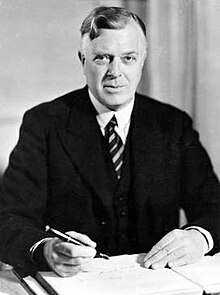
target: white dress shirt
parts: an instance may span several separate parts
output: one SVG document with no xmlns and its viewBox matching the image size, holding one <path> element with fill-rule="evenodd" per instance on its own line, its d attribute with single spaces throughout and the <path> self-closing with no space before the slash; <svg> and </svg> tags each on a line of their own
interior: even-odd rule
<svg viewBox="0 0 220 295">
<path fill-rule="evenodd" d="M 93 105 L 95 108 L 97 112 L 96 120 L 97 118 L 97 120 L 103 135 L 105 135 L 105 128 L 106 126 L 114 115 L 116 115 L 115 116 L 117 120 L 118 126 L 115 127 L 115 131 L 117 132 L 121 139 L 124 145 L 125 145 L 130 125 L 131 114 L 133 109 L 134 103 L 134 98 L 123 108 L 119 110 L 115 111 L 109 109 L 98 101 L 89 90 L 89 96 Z"/>
</svg>

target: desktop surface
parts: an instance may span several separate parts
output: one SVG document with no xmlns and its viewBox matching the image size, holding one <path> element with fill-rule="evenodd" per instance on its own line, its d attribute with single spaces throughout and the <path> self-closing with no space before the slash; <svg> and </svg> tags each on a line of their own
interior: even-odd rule
<svg viewBox="0 0 220 295">
<path fill-rule="evenodd" d="M 13 273 L 12 270 L 1 270 L 0 273 L 0 294 L 9 295 L 28 295 L 28 294 L 25 289 L 24 289 L 20 283 L 20 282 Z"/>
</svg>

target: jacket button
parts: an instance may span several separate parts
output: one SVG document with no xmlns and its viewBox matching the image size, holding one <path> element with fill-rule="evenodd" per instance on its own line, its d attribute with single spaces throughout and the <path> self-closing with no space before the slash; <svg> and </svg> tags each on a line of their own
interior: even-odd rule
<svg viewBox="0 0 220 295">
<path fill-rule="evenodd" d="M 122 216 L 126 216 L 126 212 L 124 211 L 123 211 L 119 214 Z"/>
</svg>

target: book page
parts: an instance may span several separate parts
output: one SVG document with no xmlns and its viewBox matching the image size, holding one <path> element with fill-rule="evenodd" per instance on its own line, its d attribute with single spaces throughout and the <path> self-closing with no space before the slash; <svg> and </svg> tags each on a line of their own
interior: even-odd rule
<svg viewBox="0 0 220 295">
<path fill-rule="evenodd" d="M 141 266 L 144 255 L 140 254 L 141 255 L 125 255 L 110 257 L 110 260 L 106 260 L 99 258 L 93 259 L 90 264 L 84 266 L 83 271 L 72 277 L 66 278 L 62 278 L 51 272 L 41 272 L 41 274 L 46 281 L 61 295 L 71 295 L 73 294 L 88 295 L 94 294 L 99 295 L 107 294 L 105 295 L 141 295 L 148 294 L 157 295 L 161 294 L 166 295 L 176 294 L 187 295 L 202 295 L 202 289 L 188 280 L 169 269 L 155 270 L 146 269 Z"/>
<path fill-rule="evenodd" d="M 220 292 L 220 254 L 218 254 L 214 256 L 206 256 L 200 261 L 194 264 L 192 264 L 180 267 L 174 269 L 176 272 L 193 281 L 203 288 L 204 289 L 206 293 L 211 293 Z"/>
</svg>

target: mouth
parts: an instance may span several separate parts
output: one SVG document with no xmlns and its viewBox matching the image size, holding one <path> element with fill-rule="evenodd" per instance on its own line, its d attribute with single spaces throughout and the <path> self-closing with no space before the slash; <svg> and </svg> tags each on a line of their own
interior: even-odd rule
<svg viewBox="0 0 220 295">
<path fill-rule="evenodd" d="M 105 84 L 104 87 L 108 87 L 117 88 L 123 87 L 123 85 L 119 85 L 109 84 Z"/>
<path fill-rule="evenodd" d="M 111 93 L 115 93 L 120 92 L 123 88 L 125 86 L 121 85 L 104 85 L 104 89 L 108 92 Z"/>
<path fill-rule="evenodd" d="M 124 87 L 124 85 L 116 85 L 108 84 L 103 86 L 105 87 L 103 88 L 116 89 L 120 89 Z"/>
</svg>

